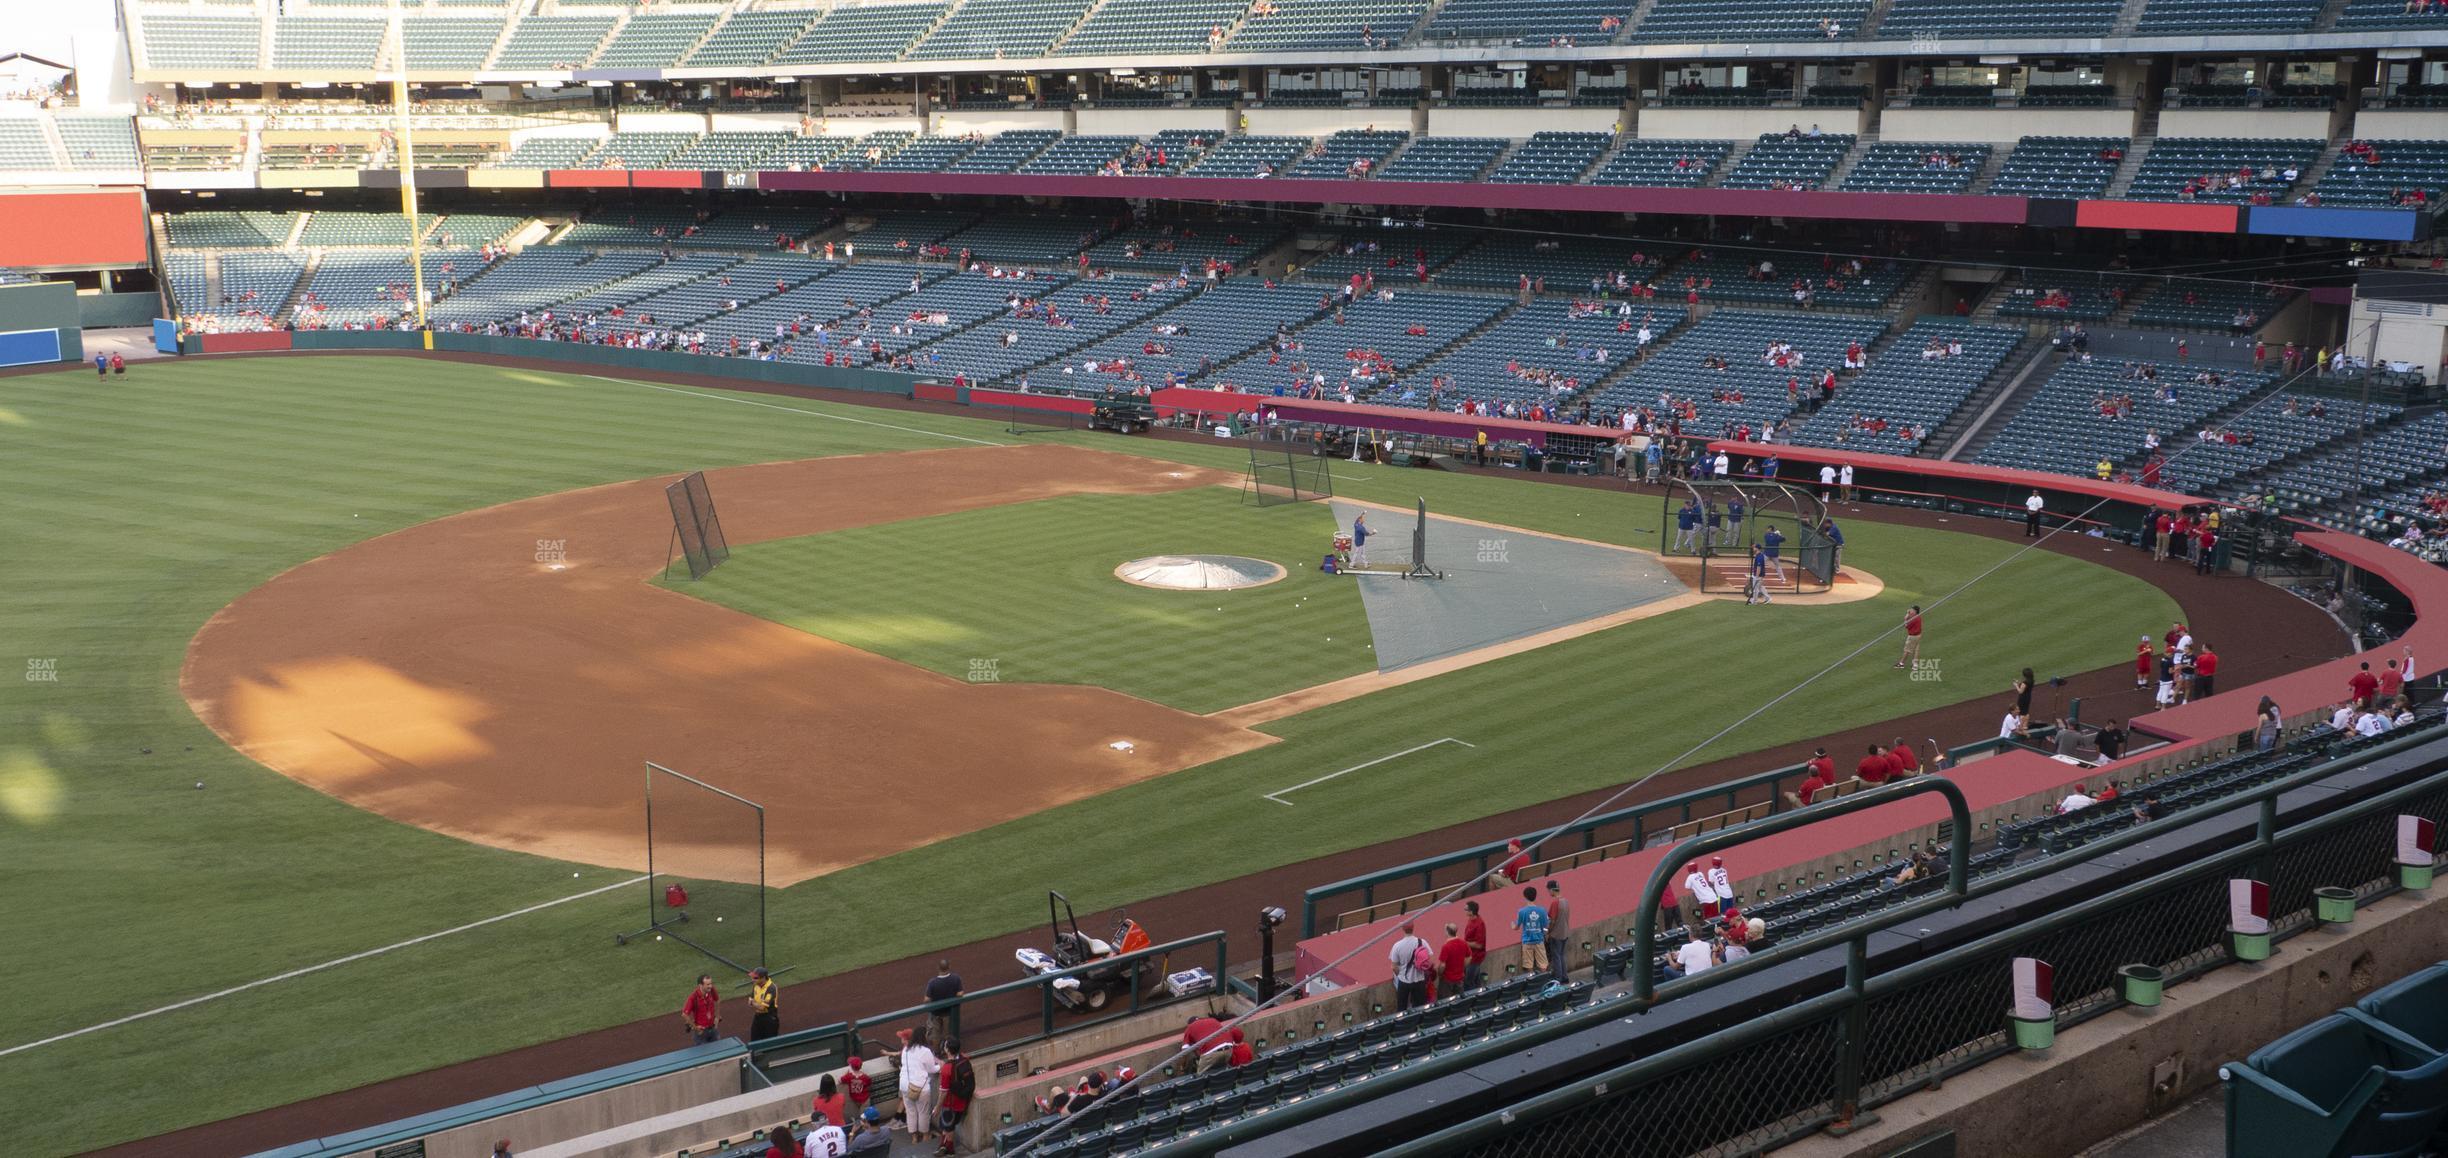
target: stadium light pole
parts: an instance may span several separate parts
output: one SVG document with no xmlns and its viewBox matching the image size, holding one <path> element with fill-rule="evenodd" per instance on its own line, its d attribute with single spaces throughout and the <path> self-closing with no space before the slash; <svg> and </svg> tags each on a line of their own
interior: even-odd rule
<svg viewBox="0 0 2448 1158">
<path fill-rule="evenodd" d="M 419 228 L 419 214 L 413 164 L 412 126 L 406 72 L 404 29 L 399 0 L 389 0 L 389 37 L 394 47 L 394 70 L 392 74 L 392 92 L 397 118 L 395 161 L 400 180 L 402 211 L 406 218 L 411 275 L 412 302 L 419 331 L 427 328 L 426 304 L 427 296 L 422 271 L 422 241 Z"/>
</svg>

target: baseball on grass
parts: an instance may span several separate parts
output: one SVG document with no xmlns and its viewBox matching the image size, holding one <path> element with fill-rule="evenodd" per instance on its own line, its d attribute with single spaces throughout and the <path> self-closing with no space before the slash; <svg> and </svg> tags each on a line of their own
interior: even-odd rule
<svg viewBox="0 0 2448 1158">
<path fill-rule="evenodd" d="M 205 785 L 201 780 L 194 783 L 194 789 L 200 790 L 204 789 Z"/>
</svg>

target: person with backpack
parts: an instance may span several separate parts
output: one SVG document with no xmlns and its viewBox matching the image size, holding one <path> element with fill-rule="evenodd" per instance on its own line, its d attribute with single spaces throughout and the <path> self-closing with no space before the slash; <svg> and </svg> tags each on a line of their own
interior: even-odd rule
<svg viewBox="0 0 2448 1158">
<path fill-rule="evenodd" d="M 937 1152 L 942 1156 L 956 1153 L 956 1131 L 975 1097 L 976 1083 L 973 1065 L 962 1049 L 960 1041 L 955 1037 L 944 1039 L 942 1064 L 938 1074 L 941 1096 L 938 1124 L 941 1132 L 941 1144 Z"/>
<path fill-rule="evenodd" d="M 1413 924 L 1407 921 L 1402 927 L 1402 935 L 1391 948 L 1390 957 L 1396 983 L 1397 1013 L 1425 1004 L 1425 982 L 1434 964 L 1433 952 L 1422 937 L 1417 936 Z"/>
</svg>

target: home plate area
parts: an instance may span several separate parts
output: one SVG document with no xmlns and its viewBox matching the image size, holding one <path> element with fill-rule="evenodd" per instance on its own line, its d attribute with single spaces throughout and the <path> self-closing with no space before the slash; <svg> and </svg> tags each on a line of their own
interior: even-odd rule
<svg viewBox="0 0 2448 1158">
<path fill-rule="evenodd" d="M 1684 595 L 1688 589 L 1649 553 L 1429 514 L 1425 562 L 1443 578 L 1408 580 L 1415 512 L 1334 500 L 1335 525 L 1345 534 L 1363 513 L 1369 522 L 1368 570 L 1355 570 L 1381 673 L 1478 649 Z"/>
</svg>

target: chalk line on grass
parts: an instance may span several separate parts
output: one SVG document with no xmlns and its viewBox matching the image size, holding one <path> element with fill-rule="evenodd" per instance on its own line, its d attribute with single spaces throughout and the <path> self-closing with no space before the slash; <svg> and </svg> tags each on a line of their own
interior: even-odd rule
<svg viewBox="0 0 2448 1158">
<path fill-rule="evenodd" d="M 648 877 L 641 875 L 629 879 L 428 934 L 245 983 L 218 991 L 23 1044 L 0 1049 L 2 1057 L 201 1004 L 264 986 L 322 971 L 593 896 L 646 881 Z"/>
<path fill-rule="evenodd" d="M 658 391 L 705 399 L 731 402 L 833 420 L 984 446 L 1006 446 L 1011 444 L 817 411 L 724 394 L 707 393 L 643 381 L 588 374 L 583 376 L 597 380 L 637 386 Z"/>
<path fill-rule="evenodd" d="M 1283 795 L 1320 784 L 1348 774 L 1444 744 L 1453 744 L 1468 748 L 1476 748 L 1473 744 L 1451 737 L 1444 737 L 1362 763 L 1286 788 L 1263 794 L 1263 798 L 1288 806 L 1296 806 L 1290 801 L 1282 799 Z"/>
</svg>

